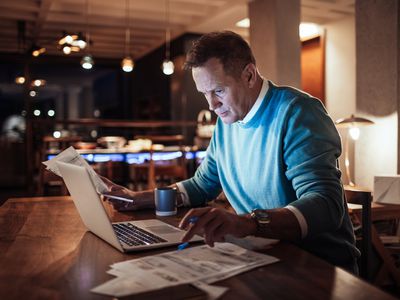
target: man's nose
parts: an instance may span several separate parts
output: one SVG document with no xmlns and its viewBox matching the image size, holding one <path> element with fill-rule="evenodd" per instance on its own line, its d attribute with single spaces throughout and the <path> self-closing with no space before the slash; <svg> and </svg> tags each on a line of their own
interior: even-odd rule
<svg viewBox="0 0 400 300">
<path fill-rule="evenodd" d="M 216 109 L 220 106 L 221 106 L 221 104 L 219 100 L 214 96 L 209 96 L 207 100 L 209 105 L 209 109 L 210 111 L 214 111 Z"/>
</svg>

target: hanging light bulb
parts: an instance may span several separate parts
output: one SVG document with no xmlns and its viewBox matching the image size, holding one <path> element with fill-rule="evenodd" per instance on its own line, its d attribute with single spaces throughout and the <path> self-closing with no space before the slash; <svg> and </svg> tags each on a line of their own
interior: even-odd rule
<svg viewBox="0 0 400 300">
<path fill-rule="evenodd" d="M 92 69 L 93 65 L 94 65 L 94 61 L 92 57 L 89 53 L 90 40 L 89 39 L 89 24 L 88 20 L 89 12 L 89 0 L 86 0 L 86 30 L 87 42 L 85 42 L 85 46 L 87 46 L 86 50 L 87 52 L 87 54 L 82 58 L 80 63 L 83 68 L 88 70 Z"/>
<path fill-rule="evenodd" d="M 64 45 L 62 49 L 64 54 L 68 55 L 70 54 L 72 50 L 70 46 L 66 45 Z"/>
<path fill-rule="evenodd" d="M 352 139 L 354 140 L 358 140 L 360 135 L 360 131 L 359 127 L 353 126 L 349 128 L 349 133 Z"/>
<path fill-rule="evenodd" d="M 129 56 L 130 48 L 130 13 L 129 0 L 126 0 L 125 3 L 126 21 L 125 40 L 125 56 L 122 61 L 121 64 L 122 70 L 125 72 L 132 72 L 134 67 L 134 62 L 130 55 Z"/>
<path fill-rule="evenodd" d="M 94 64 L 94 62 L 92 56 L 89 54 L 88 54 L 84 56 L 81 61 L 81 66 L 85 69 L 92 69 L 92 68 Z"/>
<path fill-rule="evenodd" d="M 121 65 L 124 72 L 132 72 L 132 71 L 134 67 L 134 63 L 131 57 L 130 56 L 126 56 L 122 61 Z"/>
<path fill-rule="evenodd" d="M 167 59 L 163 61 L 162 66 L 162 70 L 165 75 L 170 75 L 174 73 L 174 65 L 172 61 Z"/>
<path fill-rule="evenodd" d="M 166 8 L 166 20 L 167 24 L 166 28 L 166 48 L 165 59 L 163 62 L 161 67 L 164 74 L 166 75 L 170 75 L 174 73 L 174 64 L 170 59 L 170 29 L 169 10 L 169 0 L 166 0 L 165 4 Z"/>
</svg>

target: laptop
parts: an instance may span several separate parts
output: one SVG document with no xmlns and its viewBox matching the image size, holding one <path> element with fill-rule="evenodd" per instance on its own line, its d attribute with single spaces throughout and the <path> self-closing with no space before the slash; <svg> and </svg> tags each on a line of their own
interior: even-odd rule
<svg viewBox="0 0 400 300">
<path fill-rule="evenodd" d="M 103 201 L 97 192 L 88 172 L 84 167 L 74 165 L 61 162 L 56 162 L 65 183 L 72 197 L 73 201 L 82 220 L 85 225 L 90 231 L 122 252 L 129 252 L 170 246 L 180 244 L 184 231 L 178 228 L 156 219 L 150 219 L 137 221 L 121 222 L 112 223 L 102 202 Z M 203 238 L 199 236 L 194 236 L 192 241 L 201 241 Z"/>
</svg>

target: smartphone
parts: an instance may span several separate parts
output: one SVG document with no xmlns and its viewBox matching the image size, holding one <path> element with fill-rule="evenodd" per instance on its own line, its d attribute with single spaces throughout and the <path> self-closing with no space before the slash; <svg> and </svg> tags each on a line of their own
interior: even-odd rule
<svg viewBox="0 0 400 300">
<path fill-rule="evenodd" d="M 107 194 L 102 193 L 101 195 L 108 198 L 118 200 L 127 202 L 131 203 L 135 202 L 131 199 L 122 197 L 113 195 Z"/>
</svg>

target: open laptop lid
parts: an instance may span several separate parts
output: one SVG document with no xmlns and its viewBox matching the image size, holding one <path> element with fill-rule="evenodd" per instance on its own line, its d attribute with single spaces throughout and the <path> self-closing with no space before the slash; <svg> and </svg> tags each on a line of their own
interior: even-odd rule
<svg viewBox="0 0 400 300">
<path fill-rule="evenodd" d="M 61 162 L 56 162 L 65 183 L 71 195 L 75 205 L 85 226 L 96 235 L 104 240 L 116 248 L 123 252 L 124 251 L 116 236 L 108 215 L 97 193 L 90 177 L 86 169 L 83 167 L 78 166 Z"/>
</svg>

